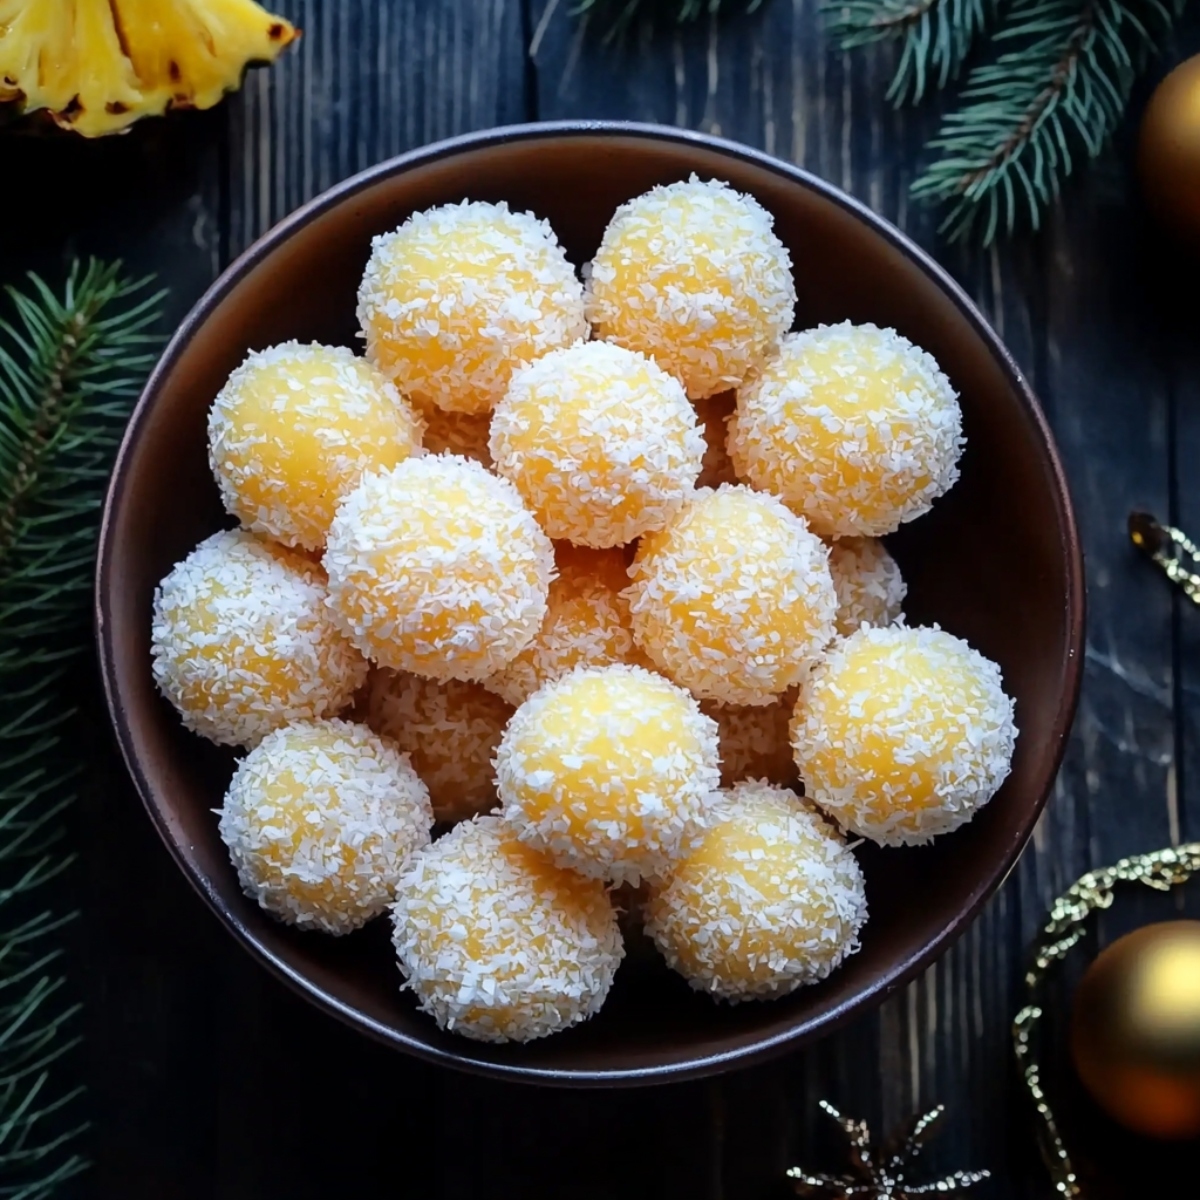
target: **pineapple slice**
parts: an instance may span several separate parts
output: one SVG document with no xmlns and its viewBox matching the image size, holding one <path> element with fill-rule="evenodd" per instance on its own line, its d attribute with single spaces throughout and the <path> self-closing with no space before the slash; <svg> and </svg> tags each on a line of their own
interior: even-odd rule
<svg viewBox="0 0 1200 1200">
<path fill-rule="evenodd" d="M 176 108 L 209 108 L 238 86 L 247 65 L 272 61 L 299 33 L 287 20 L 272 16 L 252 0 L 0 0 L 0 108 L 22 113 L 45 110 L 58 125 L 89 137 L 122 131 L 143 116 L 160 114 Z"/>
</svg>

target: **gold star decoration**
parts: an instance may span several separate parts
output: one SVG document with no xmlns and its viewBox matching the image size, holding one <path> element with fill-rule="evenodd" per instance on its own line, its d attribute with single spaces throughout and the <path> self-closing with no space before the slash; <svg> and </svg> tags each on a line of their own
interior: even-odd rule
<svg viewBox="0 0 1200 1200">
<path fill-rule="evenodd" d="M 890 1145 L 878 1148 L 874 1145 L 866 1122 L 845 1117 L 827 1101 L 820 1101 L 821 1109 L 837 1122 L 848 1140 L 851 1160 L 851 1173 L 843 1175 L 812 1174 L 796 1166 L 786 1172 L 799 1195 L 827 1200 L 909 1200 L 922 1196 L 959 1194 L 990 1177 L 990 1171 L 958 1171 L 939 1179 L 918 1184 L 909 1182 L 909 1174 L 926 1144 L 936 1132 L 936 1127 L 945 1110 L 942 1105 L 914 1119 L 905 1134 Z"/>
</svg>

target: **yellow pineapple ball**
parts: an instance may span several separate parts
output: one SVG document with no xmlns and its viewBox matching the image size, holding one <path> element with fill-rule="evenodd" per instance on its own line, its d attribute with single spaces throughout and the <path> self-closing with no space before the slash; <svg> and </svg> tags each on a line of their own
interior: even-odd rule
<svg viewBox="0 0 1200 1200">
<path fill-rule="evenodd" d="M 505 204 L 466 201 L 416 213 L 395 231 L 376 237 L 358 294 L 358 316 L 366 341 L 367 353 L 407 397 L 448 410 L 479 413 L 489 411 L 503 395 L 514 370 L 550 351 L 588 337 L 582 286 L 549 224 L 528 213 L 512 213 Z"/>
<path fill-rule="evenodd" d="M 864 625 L 889 626 L 900 620 L 907 587 L 898 565 L 880 540 L 872 538 L 845 538 L 831 544 L 829 555 L 829 564 L 838 600 L 838 610 L 835 622 L 837 633 L 846 637 Z"/>
<path fill-rule="evenodd" d="M 724 485 L 716 490 L 699 490 L 665 529 L 642 539 L 630 573 L 634 581 L 628 591 L 636 641 L 661 671 L 701 699 L 734 705 L 765 705 L 802 680 L 831 639 L 836 602 L 825 545 L 775 498 L 745 487 Z"/>
<path fill-rule="evenodd" d="M 734 484 L 739 481 L 727 448 L 729 425 L 736 407 L 736 392 L 724 392 L 695 402 L 694 406 L 702 429 L 706 445 L 700 474 L 696 486 L 715 488 L 724 483 Z"/>
<path fill-rule="evenodd" d="M 778 494 L 823 537 L 880 536 L 925 513 L 956 481 L 963 444 L 961 414 L 956 393 L 932 356 L 891 329 L 845 323 L 789 335 L 756 377 L 740 392 L 728 447 L 739 476 L 758 489 Z"/>
<path fill-rule="evenodd" d="M 519 705 L 545 684 L 559 678 L 578 666 L 603 666 L 615 663 L 639 662 L 643 659 L 633 640 L 630 613 L 622 591 L 628 583 L 624 550 L 619 548 L 595 550 L 560 542 L 555 547 L 558 576 L 550 585 L 547 617 L 533 641 L 505 668 L 484 680 L 484 686 L 514 705 Z"/>
<path fill-rule="evenodd" d="M 433 454 L 448 453 L 473 459 L 490 469 L 493 463 L 488 443 L 490 430 L 491 412 L 471 413 L 443 410 L 427 403 L 419 408 L 425 424 L 422 441 L 426 451 Z"/>
<path fill-rule="evenodd" d="M 796 295 L 789 254 L 773 231 L 773 218 L 755 199 L 717 181 L 703 182 L 694 176 L 689 180 L 655 188 L 618 208 L 589 269 L 588 314 L 598 337 L 652 356 L 664 369 L 681 380 L 690 398 L 700 398 L 740 386 L 792 325 Z"/>
<path fill-rule="evenodd" d="M 621 884 L 659 875 L 690 848 L 701 830 L 719 780 L 717 730 L 690 695 L 661 677 L 637 667 L 618 665 L 601 668 L 582 668 L 543 688 L 519 708 L 507 728 L 497 755 L 497 776 L 504 817 L 523 842 L 550 856 L 558 865 Z"/>
<path fill-rule="evenodd" d="M 347 706 L 366 678 L 367 664 L 337 627 L 327 606 L 327 586 L 321 569 L 300 555 L 267 542 L 245 530 L 214 533 L 171 570 L 154 593 L 151 639 L 153 676 L 160 690 L 180 713 L 185 727 L 220 744 L 252 746 L 271 731 L 296 720 L 335 715 Z"/>
<path fill-rule="evenodd" d="M 370 727 L 396 744 L 408 757 L 429 790 L 435 818 L 442 822 L 456 822 L 493 808 L 497 802 L 492 759 L 514 708 L 478 683 L 453 680 L 435 680 L 407 673 L 378 669 L 372 674 L 365 718 Z"/>
<path fill-rule="evenodd" d="M 643 908 L 644 928 L 671 966 L 696 989 L 730 1002 L 772 998 L 824 979 L 858 948 L 858 935 L 867 917 L 864 879 L 858 863 L 836 830 L 789 791 L 758 781 L 746 781 L 725 793 L 701 842 L 661 884 L 653 885 Z"/>
<path fill-rule="evenodd" d="M 393 912 L 393 940 L 406 990 L 413 992 L 421 1010 L 431 1015 L 441 1028 L 485 1042 L 531 1041 L 560 1031 L 594 1016 L 605 1000 L 624 952 L 615 912 L 602 883 L 556 867 L 521 843 L 499 819 L 485 816 L 463 823 L 411 859 L 399 884 Z"/>
<path fill-rule="evenodd" d="M 988 802 L 1009 774 L 1016 736 L 1013 701 L 1004 693 L 999 668 L 963 641 L 936 628 L 863 628 L 836 645 L 802 691 L 791 732 L 793 749 L 808 796 L 844 828 L 883 845 L 923 844 L 966 823 Z"/>
<path fill-rule="evenodd" d="M 498 471 L 513 481 L 551 537 L 595 547 L 620 546 L 665 523 L 693 489 L 701 468 L 705 444 L 693 409 L 679 383 L 644 355 L 602 342 L 585 342 L 551 353 L 516 373 L 492 417 L 490 447 Z"/>
<path fill-rule="evenodd" d="M 478 680 L 503 668 L 535 637 L 544 619 L 553 564 L 553 547 L 511 484 L 471 460 L 447 454 L 408 459 L 390 471 L 367 475 L 339 507 L 330 531 L 325 558 L 332 609 L 356 646 L 380 665 L 436 678 Z"/>
<path fill-rule="evenodd" d="M 292 724 L 269 735 L 239 763 L 220 811 L 219 833 L 228 848 L 244 891 L 267 911 L 287 923 L 336 935 L 348 933 L 382 913 L 394 898 L 396 885 L 408 856 L 428 843 L 432 817 L 428 792 L 405 757 L 367 728 L 341 719 Z"/>
<path fill-rule="evenodd" d="M 249 528 L 288 545 L 311 550 L 322 549 L 338 501 L 355 486 L 366 471 L 389 469 L 421 449 L 422 420 L 377 368 L 343 348 L 291 342 L 252 354 L 235 370 L 209 410 L 209 460 L 227 510 Z"/>
<path fill-rule="evenodd" d="M 729 706 L 706 702 L 701 705 L 703 711 L 718 723 L 721 781 L 727 788 L 747 779 L 759 779 L 787 787 L 797 784 L 799 778 L 790 743 L 789 729 L 797 698 L 797 689 L 792 689 L 765 706 Z"/>
</svg>

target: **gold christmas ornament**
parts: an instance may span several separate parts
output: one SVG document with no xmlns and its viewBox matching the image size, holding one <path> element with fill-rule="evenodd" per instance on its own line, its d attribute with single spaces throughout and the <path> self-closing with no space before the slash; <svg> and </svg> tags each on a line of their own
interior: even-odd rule
<svg viewBox="0 0 1200 1200">
<path fill-rule="evenodd" d="M 989 1171 L 958 1171 L 939 1179 L 918 1183 L 909 1179 L 909 1174 L 925 1145 L 932 1137 L 945 1110 L 941 1105 L 913 1120 L 904 1134 L 886 1147 L 876 1148 L 866 1122 L 845 1117 L 827 1101 L 820 1101 L 820 1108 L 839 1124 L 849 1143 L 852 1170 L 845 1175 L 812 1174 L 796 1166 L 786 1172 L 800 1196 L 832 1200 L 914 1200 L 919 1196 L 960 1194 L 990 1177 Z"/>
<path fill-rule="evenodd" d="M 1151 97 L 1142 121 L 1138 149 L 1138 168 L 1146 200 L 1159 219 L 1181 237 L 1200 249 L 1200 58 L 1199 54 L 1180 64 L 1161 82 Z"/>
<path fill-rule="evenodd" d="M 1071 1052 L 1079 1077 L 1096 1102 L 1121 1124 L 1138 1133 L 1166 1139 L 1200 1136 L 1200 921 L 1178 920 L 1147 926 L 1119 939 L 1100 954 L 1083 977 L 1074 999 L 1071 1026 Z"/>
<path fill-rule="evenodd" d="M 1125 882 L 1139 883 L 1164 892 L 1187 882 L 1200 868 L 1200 841 L 1124 859 L 1116 864 L 1087 873 L 1053 903 L 1047 920 L 1034 943 L 1032 962 L 1025 978 L 1027 1003 L 1017 1015 L 1013 1025 L 1014 1050 L 1022 1078 L 1036 1114 L 1038 1139 L 1056 1191 L 1064 1200 L 1075 1200 L 1082 1195 L 1074 1168 L 1043 1085 L 1041 1058 L 1042 1054 L 1045 985 L 1053 968 L 1062 962 L 1083 937 L 1090 914 L 1113 905 L 1117 885 Z"/>
</svg>

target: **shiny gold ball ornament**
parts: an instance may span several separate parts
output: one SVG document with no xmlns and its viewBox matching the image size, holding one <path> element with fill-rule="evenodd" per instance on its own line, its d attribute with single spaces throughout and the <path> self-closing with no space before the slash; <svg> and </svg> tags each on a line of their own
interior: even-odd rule
<svg viewBox="0 0 1200 1200">
<path fill-rule="evenodd" d="M 1200 1136 L 1200 921 L 1177 920 L 1146 926 L 1119 939 L 1099 955 L 1082 978 L 1073 1002 L 1070 1044 L 1075 1068 L 1089 1093 L 1111 1117 L 1134 1132 L 1163 1139 L 1182 1139 Z"/>
<path fill-rule="evenodd" d="M 1181 63 L 1159 85 L 1151 97 L 1141 124 L 1138 153 L 1138 168 L 1143 191 L 1148 204 L 1162 222 L 1174 232 L 1200 249 L 1200 54 Z"/>
</svg>

